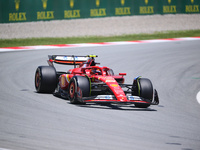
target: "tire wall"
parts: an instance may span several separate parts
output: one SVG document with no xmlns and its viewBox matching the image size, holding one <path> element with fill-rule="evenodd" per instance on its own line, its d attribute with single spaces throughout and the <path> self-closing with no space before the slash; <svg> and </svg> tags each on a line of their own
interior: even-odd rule
<svg viewBox="0 0 200 150">
<path fill-rule="evenodd" d="M 0 23 L 28 22 L 35 21 L 40 21 L 59 20 L 68 19 L 91 18 L 103 17 L 120 16 L 144 15 L 163 14 L 169 14 L 184 13 L 189 14 L 196 13 L 200 13 L 199 9 L 200 5 L 200 0 L 58 0 L 0 0 Z"/>
</svg>

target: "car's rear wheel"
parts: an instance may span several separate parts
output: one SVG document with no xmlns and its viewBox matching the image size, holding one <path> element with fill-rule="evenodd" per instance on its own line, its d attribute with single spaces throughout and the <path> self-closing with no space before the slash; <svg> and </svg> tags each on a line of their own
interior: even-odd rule
<svg viewBox="0 0 200 150">
<path fill-rule="evenodd" d="M 70 102 L 73 104 L 76 104 L 83 103 L 82 98 L 85 97 L 89 97 L 90 95 L 90 83 L 87 77 L 81 76 L 74 76 L 70 81 L 68 90 Z"/>
<path fill-rule="evenodd" d="M 40 93 L 53 93 L 56 87 L 57 81 L 56 75 L 56 71 L 55 68 L 54 68 L 50 66 L 40 66 L 36 69 L 35 78 L 35 87 L 37 92 Z"/>
<path fill-rule="evenodd" d="M 152 102 L 153 98 L 153 88 L 152 84 L 150 80 L 146 78 L 138 78 L 134 80 L 133 84 L 132 95 L 139 96 L 143 98 L 150 103 Z M 150 106 L 150 104 L 135 104 L 136 107 L 142 108 L 146 108 Z"/>
</svg>

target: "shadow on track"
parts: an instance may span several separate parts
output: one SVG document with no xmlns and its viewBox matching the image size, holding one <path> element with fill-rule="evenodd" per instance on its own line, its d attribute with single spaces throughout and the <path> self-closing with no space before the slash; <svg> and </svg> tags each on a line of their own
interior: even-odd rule
<svg viewBox="0 0 200 150">
<path fill-rule="evenodd" d="M 84 104 L 80 105 L 81 104 L 75 106 L 88 108 L 103 109 L 109 109 L 116 110 L 131 111 L 157 111 L 157 110 L 149 108 L 138 108 L 132 105 L 123 105 L 107 104 Z"/>
<path fill-rule="evenodd" d="M 66 101 L 67 101 L 68 104 L 77 106 L 78 107 L 88 108 L 101 109 L 119 110 L 126 111 L 157 111 L 157 110 L 150 108 L 138 108 L 136 107 L 132 104 L 133 105 L 129 104 L 119 104 L 103 103 L 93 103 L 77 104 L 72 104 L 69 102 L 70 101 L 66 99 L 56 95 L 53 95 L 59 99 Z M 47 93 L 39 93 L 37 94 L 49 94 Z M 36 91 L 35 90 L 35 93 L 38 93 Z M 164 106 L 159 106 L 162 107 Z"/>
</svg>

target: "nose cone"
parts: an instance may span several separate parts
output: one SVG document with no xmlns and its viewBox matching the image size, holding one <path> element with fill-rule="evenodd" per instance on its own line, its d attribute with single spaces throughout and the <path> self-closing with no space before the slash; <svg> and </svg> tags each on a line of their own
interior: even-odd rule
<svg viewBox="0 0 200 150">
<path fill-rule="evenodd" d="M 127 102 L 127 97 L 123 94 L 119 94 L 121 95 L 117 96 L 117 100 L 119 100 L 121 102 Z"/>
</svg>

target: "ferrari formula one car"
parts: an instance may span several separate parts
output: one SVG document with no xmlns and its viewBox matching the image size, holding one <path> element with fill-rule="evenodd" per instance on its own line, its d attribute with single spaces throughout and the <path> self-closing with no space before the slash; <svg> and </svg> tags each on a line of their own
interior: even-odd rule
<svg viewBox="0 0 200 150">
<path fill-rule="evenodd" d="M 136 107 L 145 108 L 149 107 L 151 105 L 159 105 L 159 100 L 157 92 L 153 87 L 151 81 L 146 78 L 142 78 L 139 76 L 133 79 L 133 84 L 124 84 L 124 77 L 127 73 L 119 73 L 119 75 L 114 75 L 113 70 L 107 67 L 103 66 L 98 66 L 99 63 L 96 63 L 94 58 L 98 55 L 79 56 L 67 55 L 49 55 L 48 66 L 39 66 L 36 71 L 35 76 L 35 88 L 38 93 L 54 93 L 54 95 L 67 99 L 69 99 L 72 104 L 91 103 L 113 103 L 130 104 L 134 104 Z M 66 72 L 57 72 L 53 64 L 54 63 L 69 65 L 74 65 L 74 68 L 69 70 Z"/>
</svg>

